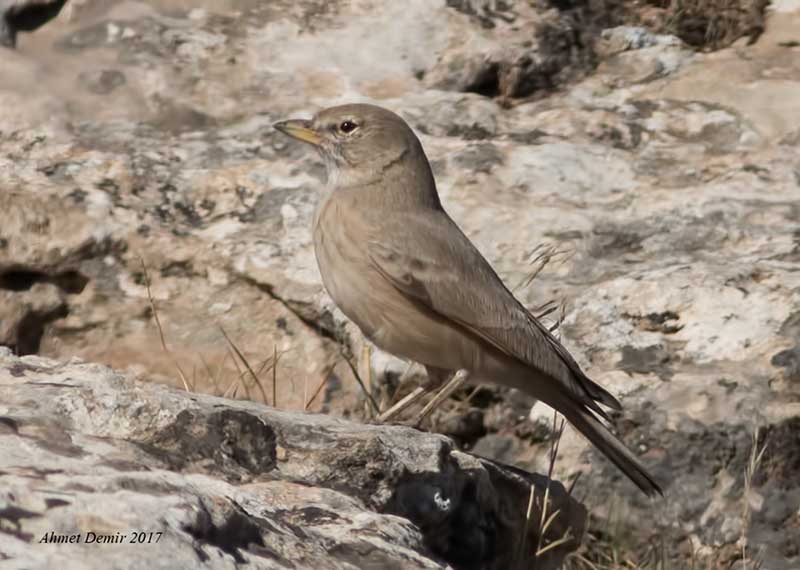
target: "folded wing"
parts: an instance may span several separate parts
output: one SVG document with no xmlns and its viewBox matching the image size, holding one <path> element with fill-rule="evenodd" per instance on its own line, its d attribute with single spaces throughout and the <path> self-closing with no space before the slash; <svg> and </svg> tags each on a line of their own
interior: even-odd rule
<svg viewBox="0 0 800 570">
<path fill-rule="evenodd" d="M 426 211 L 412 216 L 397 214 L 380 222 L 379 239 L 370 240 L 367 245 L 370 259 L 378 271 L 401 292 L 428 309 L 460 325 L 504 353 L 545 374 L 562 385 L 569 393 L 601 416 L 607 417 L 596 401 L 618 410 L 620 403 L 601 387 L 589 379 L 566 349 L 510 292 L 485 259 L 458 227 L 443 211 Z M 402 235 L 415 234 L 417 247 L 413 252 L 403 247 Z"/>
</svg>

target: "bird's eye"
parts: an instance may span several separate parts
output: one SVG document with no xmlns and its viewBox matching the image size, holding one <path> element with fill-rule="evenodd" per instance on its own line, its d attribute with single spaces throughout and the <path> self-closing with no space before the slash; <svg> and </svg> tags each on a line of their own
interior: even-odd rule
<svg viewBox="0 0 800 570">
<path fill-rule="evenodd" d="M 342 122 L 339 126 L 340 131 L 344 133 L 348 134 L 354 131 L 358 126 L 355 122 L 347 120 Z"/>
</svg>

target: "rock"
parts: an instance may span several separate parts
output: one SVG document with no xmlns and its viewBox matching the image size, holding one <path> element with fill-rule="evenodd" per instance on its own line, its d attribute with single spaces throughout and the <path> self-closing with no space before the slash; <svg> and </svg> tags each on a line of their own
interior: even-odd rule
<svg viewBox="0 0 800 570">
<path fill-rule="evenodd" d="M 598 68 L 601 73 L 611 71 L 616 85 L 648 83 L 665 76 L 674 74 L 691 60 L 693 54 L 680 39 L 671 35 L 655 34 L 642 27 L 620 26 L 604 30 L 601 35 L 602 39 L 597 49 L 604 57 Z"/>
<path fill-rule="evenodd" d="M 0 344 L 10 347 L 20 354 L 38 353 L 46 329 L 54 321 L 66 317 L 69 311 L 67 297 L 80 294 L 90 279 L 77 269 L 81 259 L 98 253 L 103 247 L 81 213 L 74 209 L 53 208 L 53 204 L 34 198 L 24 204 L 20 202 L 15 192 L 11 191 L 0 197 L 0 235 L 3 245 L 0 249 L 0 324 Z"/>
<path fill-rule="evenodd" d="M 521 454 L 521 447 L 518 439 L 509 435 L 490 434 L 480 440 L 473 449 L 473 452 L 481 456 L 492 457 L 499 461 L 513 462 L 518 461 Z"/>
<path fill-rule="evenodd" d="M 22 293 L 16 294 L 5 291 L 0 291 L 0 344 L 10 348 L 19 354 L 34 354 L 39 351 L 44 330 L 50 323 L 67 315 L 67 305 L 63 296 L 56 286 L 44 283 L 35 283 Z"/>
<path fill-rule="evenodd" d="M 594 6 L 570 10 L 546 9 L 532 3 L 516 2 L 448 2 L 448 6 L 480 24 L 482 32 L 470 34 L 442 53 L 435 66 L 425 74 L 425 83 L 433 88 L 474 93 L 491 97 L 514 98 L 552 89 L 567 79 L 583 73 L 593 65 L 592 36 L 597 31 L 590 26 L 576 24 L 581 20 L 585 21 L 604 16 L 591 13 Z"/>
<path fill-rule="evenodd" d="M 35 357 L 16 358 L 6 349 L 0 350 L 0 520 L 0 553 L 16 567 L 93 566 L 109 567 L 227 568 L 242 562 L 257 568 L 314 564 L 326 568 L 527 568 L 534 563 L 533 550 L 567 534 L 572 538 L 536 559 L 536 568 L 556 568 L 580 542 L 587 513 L 557 482 L 549 483 L 550 511 L 559 513 L 539 543 L 540 503 L 535 503 L 530 525 L 524 524 L 530 492 L 541 501 L 548 480 L 457 451 L 448 439 L 408 428 L 355 424 L 326 416 L 281 411 L 256 404 L 187 393 L 131 378 L 102 366 L 74 360 L 66 363 Z M 78 536 L 74 543 L 41 545 L 64 536 Z"/>
<path fill-rule="evenodd" d="M 676 36 L 654 34 L 647 29 L 642 27 L 628 26 L 620 26 L 613 28 L 609 28 L 602 31 L 601 37 L 610 44 L 612 50 L 617 51 L 638 50 L 649 47 L 658 46 L 673 46 L 680 45 L 680 41 Z"/>
<path fill-rule="evenodd" d="M 782 368 L 785 381 L 800 386 L 800 346 L 796 346 L 790 349 L 785 349 L 775 354 L 770 361 L 774 366 Z"/>
<path fill-rule="evenodd" d="M 78 80 L 86 89 L 93 93 L 103 95 L 111 93 L 126 82 L 125 75 L 121 72 L 117 70 L 101 70 L 95 72 L 83 73 L 79 75 Z"/>
<path fill-rule="evenodd" d="M 35 30 L 57 16 L 65 4 L 67 0 L 1 0 L 0 5 L 0 46 L 13 48 L 16 44 L 16 38 L 19 31 L 29 32 Z"/>
</svg>

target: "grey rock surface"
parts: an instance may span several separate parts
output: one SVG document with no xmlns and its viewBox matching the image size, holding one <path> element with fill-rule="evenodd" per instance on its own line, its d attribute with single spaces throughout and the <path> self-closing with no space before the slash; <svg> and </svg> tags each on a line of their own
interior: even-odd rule
<svg viewBox="0 0 800 570">
<path fill-rule="evenodd" d="M 549 483 L 549 512 L 559 512 L 540 540 L 539 523 L 524 524 L 529 496 L 535 488 L 532 521 L 539 521 L 547 480 L 457 451 L 448 439 L 408 428 L 357 424 L 322 415 L 281 411 L 258 404 L 187 393 L 131 378 L 105 367 L 75 360 L 65 363 L 31 356 L 19 358 L 0 348 L 0 560 L 5 568 L 232 568 L 244 563 L 254 568 L 496 568 L 555 568 L 580 542 L 587 512 L 556 482 Z M 568 534 L 573 537 L 536 558 L 530 553 Z M 77 536 L 76 543 L 52 542 L 51 536 Z"/>
</svg>

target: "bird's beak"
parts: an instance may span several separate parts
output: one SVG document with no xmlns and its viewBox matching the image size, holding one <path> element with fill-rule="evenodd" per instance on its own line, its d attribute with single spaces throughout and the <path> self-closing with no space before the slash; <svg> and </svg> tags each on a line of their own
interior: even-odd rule
<svg viewBox="0 0 800 570">
<path fill-rule="evenodd" d="M 322 139 L 316 130 L 311 127 L 311 121 L 295 119 L 283 121 L 273 124 L 274 128 L 287 135 L 298 140 L 317 146 L 321 144 Z"/>
</svg>

